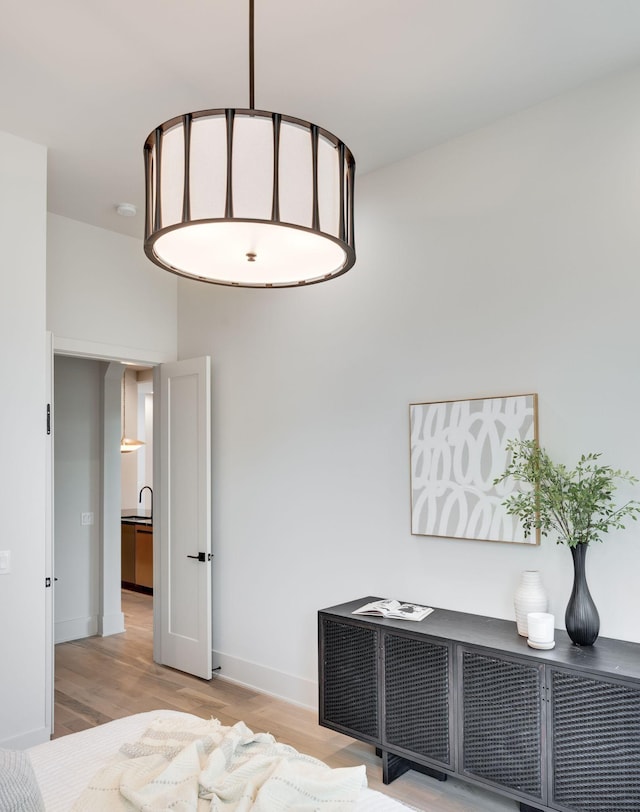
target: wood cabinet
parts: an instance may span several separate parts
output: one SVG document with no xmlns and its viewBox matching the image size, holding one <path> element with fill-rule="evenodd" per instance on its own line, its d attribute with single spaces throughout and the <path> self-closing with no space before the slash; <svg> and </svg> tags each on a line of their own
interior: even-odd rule
<svg viewBox="0 0 640 812">
<path fill-rule="evenodd" d="M 121 573 L 122 585 L 126 587 L 135 585 L 135 563 L 136 529 L 134 524 L 130 523 L 121 523 Z"/>
<path fill-rule="evenodd" d="M 422 622 L 410 622 L 352 615 L 354 609 L 377 598 L 367 597 L 319 612 L 319 724 L 372 744 L 381 756 L 385 784 L 409 769 L 417 769 L 443 779 L 450 773 L 519 801 L 521 809 L 566 812 L 637 812 L 640 808 L 640 645 L 600 637 L 593 647 L 575 647 L 563 631 L 556 630 L 556 647 L 548 652 L 531 649 L 517 633 L 515 622 L 437 609 Z"/>
<path fill-rule="evenodd" d="M 148 525 L 122 521 L 121 526 L 121 579 L 123 587 L 148 594 L 152 594 L 153 590 L 153 528 Z"/>
<path fill-rule="evenodd" d="M 153 585 L 153 531 L 151 527 L 143 526 L 136 526 L 136 542 L 135 561 L 136 585 L 152 589 Z"/>
</svg>

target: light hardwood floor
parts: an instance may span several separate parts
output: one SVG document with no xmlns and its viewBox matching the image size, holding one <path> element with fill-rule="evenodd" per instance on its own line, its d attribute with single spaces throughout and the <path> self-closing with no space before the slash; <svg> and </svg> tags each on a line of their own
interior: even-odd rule
<svg viewBox="0 0 640 812">
<path fill-rule="evenodd" d="M 94 637 L 57 645 L 55 677 L 55 738 L 134 713 L 164 708 L 188 712 L 208 718 L 212 716 L 229 726 L 242 719 L 253 731 L 268 731 L 278 739 L 335 767 L 366 764 L 369 786 L 421 810 L 432 812 L 513 812 L 519 808 L 516 803 L 453 779 L 442 783 L 412 770 L 388 786 L 382 785 L 380 761 L 375 755 L 374 748 L 319 726 L 315 712 L 231 683 L 217 676 L 208 682 L 156 664 L 152 661 L 152 598 L 123 590 L 126 633 L 106 637 Z"/>
</svg>

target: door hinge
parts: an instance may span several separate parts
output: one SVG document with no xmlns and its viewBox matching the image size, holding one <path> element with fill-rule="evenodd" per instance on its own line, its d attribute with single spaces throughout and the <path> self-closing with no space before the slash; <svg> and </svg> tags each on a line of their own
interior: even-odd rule
<svg viewBox="0 0 640 812">
<path fill-rule="evenodd" d="M 51 404 L 47 404 L 46 411 L 46 431 L 47 435 L 51 435 Z"/>
<path fill-rule="evenodd" d="M 46 577 L 45 580 L 45 588 L 47 588 L 51 587 L 52 583 L 51 579 L 50 577 Z"/>
</svg>

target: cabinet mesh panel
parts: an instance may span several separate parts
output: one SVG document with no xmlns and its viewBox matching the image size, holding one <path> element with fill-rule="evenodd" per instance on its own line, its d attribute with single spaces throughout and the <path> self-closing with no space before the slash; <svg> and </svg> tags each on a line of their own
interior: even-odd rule
<svg viewBox="0 0 640 812">
<path fill-rule="evenodd" d="M 542 798 L 541 757 L 541 692 L 539 672 L 536 667 L 501 660 L 469 652 L 463 652 L 463 772 L 538 798 Z"/>
<path fill-rule="evenodd" d="M 553 798 L 555 803 L 583 812 L 638 812 L 640 808 L 640 689 L 608 682 L 552 671 L 553 756 L 554 769 L 553 784 Z"/>
<path fill-rule="evenodd" d="M 377 676 L 377 635 L 375 629 L 368 629 L 323 619 L 324 653 L 324 683 L 322 687 L 324 702 L 324 721 L 333 723 L 374 738 L 379 739 Z"/>
<path fill-rule="evenodd" d="M 450 765 L 449 736 L 449 707 L 448 650 L 446 646 L 386 634 L 384 640 L 385 662 L 385 711 L 386 743 L 399 746 L 441 762 L 446 765 Z"/>
</svg>

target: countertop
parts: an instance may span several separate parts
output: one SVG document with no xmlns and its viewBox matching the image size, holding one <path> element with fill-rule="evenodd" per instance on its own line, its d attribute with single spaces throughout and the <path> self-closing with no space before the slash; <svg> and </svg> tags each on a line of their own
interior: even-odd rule
<svg viewBox="0 0 640 812">
<path fill-rule="evenodd" d="M 131 524 L 137 524 L 147 526 L 152 526 L 153 522 L 152 523 L 151 511 L 142 509 L 133 508 L 131 509 L 125 509 L 121 510 L 121 519 L 122 523 Z"/>
</svg>

